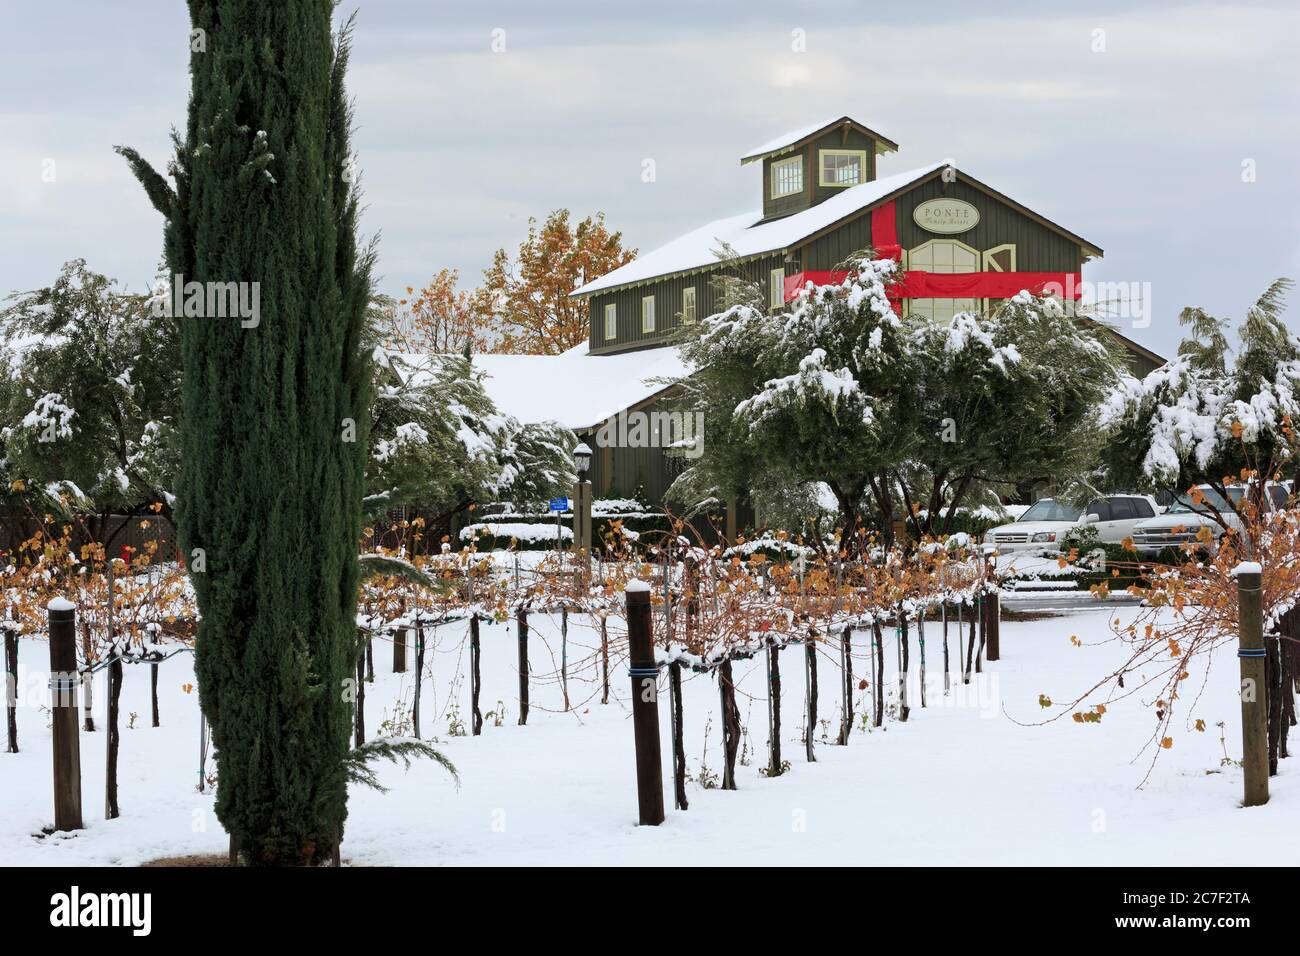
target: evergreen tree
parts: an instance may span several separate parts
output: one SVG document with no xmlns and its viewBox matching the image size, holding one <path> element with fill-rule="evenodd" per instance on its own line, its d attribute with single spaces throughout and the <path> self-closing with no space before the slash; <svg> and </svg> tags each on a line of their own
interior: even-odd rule
<svg viewBox="0 0 1300 956">
<path fill-rule="evenodd" d="M 107 515 L 160 512 L 169 519 L 176 469 L 177 348 L 173 318 L 157 314 L 148 296 L 128 293 L 78 259 L 66 263 L 52 286 L 11 296 L 0 316 L 5 354 L 1 360 L 6 382 L 0 389 L 0 441 L 8 488 L 19 482 L 26 497 L 21 503 L 39 511 L 61 506 L 95 518 L 89 533 L 108 547 L 113 543 L 104 531 Z"/>
<path fill-rule="evenodd" d="M 355 675 L 355 612 L 370 373 L 361 337 L 370 290 L 371 253 L 356 246 L 357 189 L 350 171 L 350 112 L 344 89 L 349 29 L 331 34 L 331 0 L 192 0 L 189 119 L 168 171 L 175 188 L 130 149 L 120 150 L 165 219 L 165 259 L 170 273 L 209 290 L 238 282 L 258 308 L 252 319 L 190 314 L 178 318 L 183 374 L 178 526 L 202 617 L 195 644 L 201 704 L 214 734 L 219 778 L 216 812 L 251 864 L 310 864 L 329 858 L 343 835 L 352 709 L 344 683 Z"/>
<path fill-rule="evenodd" d="M 1300 411 L 1300 338 L 1289 331 L 1282 317 L 1291 279 L 1277 279 L 1250 308 L 1237 333 L 1241 344 L 1231 364 L 1226 360 L 1228 323 L 1194 308 L 1184 309 L 1181 319 L 1190 332 L 1174 359 L 1139 380 L 1129 376 L 1103 408 L 1102 420 L 1107 429 L 1103 474 L 1107 483 L 1179 494 L 1198 483 L 1208 483 L 1236 509 L 1226 489 L 1246 472 L 1258 471 L 1266 476 L 1300 477 L 1300 446 L 1294 426 Z M 1255 496 L 1262 494 L 1262 485 L 1256 485 Z"/>
</svg>

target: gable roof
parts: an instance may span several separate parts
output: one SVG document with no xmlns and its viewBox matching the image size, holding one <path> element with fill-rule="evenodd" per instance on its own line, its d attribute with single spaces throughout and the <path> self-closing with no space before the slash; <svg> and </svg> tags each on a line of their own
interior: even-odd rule
<svg viewBox="0 0 1300 956">
<path fill-rule="evenodd" d="M 787 249 L 806 238 L 869 208 L 895 193 L 952 164 L 945 161 L 851 187 L 812 207 L 779 219 L 763 221 L 763 211 L 759 210 L 715 221 L 682 236 L 575 290 L 571 295 L 579 297 L 618 287 L 636 284 L 668 275 L 716 266 L 720 260 L 715 253 L 725 242 L 742 259 Z"/>
<path fill-rule="evenodd" d="M 1103 249 L 1040 215 L 958 169 L 950 158 L 922 167 L 851 187 L 812 207 L 778 219 L 765 220 L 761 210 L 717 220 L 673 240 L 574 290 L 569 296 L 582 297 L 612 289 L 641 284 L 669 276 L 713 268 L 719 264 L 717 252 L 725 242 L 740 260 L 792 249 L 837 228 L 869 210 L 952 168 L 962 182 L 980 191 L 1078 245 L 1087 253 L 1100 257 Z"/>
<path fill-rule="evenodd" d="M 741 164 L 757 161 L 772 155 L 791 151 L 835 126 L 846 125 L 867 135 L 876 141 L 876 153 L 899 150 L 898 144 L 845 115 L 840 115 L 811 125 L 787 132 L 745 153 L 741 158 Z"/>
<path fill-rule="evenodd" d="M 498 409 L 526 423 L 555 422 L 576 431 L 596 427 L 607 419 L 673 387 L 658 379 L 682 377 L 688 371 L 675 345 L 606 355 L 589 355 L 589 345 L 585 343 L 558 355 L 474 354 L 471 360 L 475 368 L 485 372 L 483 387 Z"/>
</svg>

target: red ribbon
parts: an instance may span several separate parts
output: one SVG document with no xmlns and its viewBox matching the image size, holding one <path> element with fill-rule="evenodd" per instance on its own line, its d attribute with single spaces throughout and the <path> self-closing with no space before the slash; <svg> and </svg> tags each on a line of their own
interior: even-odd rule
<svg viewBox="0 0 1300 956">
<path fill-rule="evenodd" d="M 1023 290 L 1039 296 L 1046 290 L 1056 295 L 1077 299 L 1082 296 L 1082 275 L 1078 272 L 981 272 L 948 274 L 909 270 L 889 288 L 889 296 L 898 312 L 901 298 L 1011 298 Z M 878 258 L 888 258 L 901 261 L 901 248 L 897 240 L 895 203 L 891 201 L 871 210 L 873 246 Z M 788 302 L 810 281 L 815 285 L 840 284 L 850 273 L 845 270 L 823 271 L 808 270 L 786 277 L 784 281 L 784 297 Z"/>
</svg>

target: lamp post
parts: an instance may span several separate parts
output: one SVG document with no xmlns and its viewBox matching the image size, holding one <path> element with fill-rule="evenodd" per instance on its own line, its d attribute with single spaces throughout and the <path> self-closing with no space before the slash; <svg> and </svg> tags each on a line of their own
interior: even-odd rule
<svg viewBox="0 0 1300 956">
<path fill-rule="evenodd" d="M 592 550 L 592 490 L 588 477 L 593 451 L 585 442 L 581 442 L 572 450 L 577 473 L 577 481 L 574 488 L 573 513 L 574 549 L 580 555 L 584 554 L 589 560 Z"/>
</svg>

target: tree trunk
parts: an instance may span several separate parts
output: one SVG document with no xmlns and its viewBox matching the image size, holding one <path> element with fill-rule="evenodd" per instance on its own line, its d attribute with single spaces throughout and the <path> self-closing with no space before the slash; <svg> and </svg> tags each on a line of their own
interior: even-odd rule
<svg viewBox="0 0 1300 956">
<path fill-rule="evenodd" d="M 899 625 L 897 631 L 899 643 L 899 657 L 900 663 L 899 686 L 900 703 L 899 714 L 900 721 L 906 722 L 910 713 L 908 702 L 909 641 L 908 626 L 905 614 L 901 608 L 897 611 L 899 618 Z"/>
<path fill-rule="evenodd" d="M 374 683 L 375 679 L 373 645 L 373 639 L 367 636 L 364 653 L 365 665 L 364 680 L 370 683 Z"/>
<path fill-rule="evenodd" d="M 874 620 L 872 624 L 875 666 L 876 670 L 874 677 L 875 681 L 875 687 L 873 695 L 874 711 L 873 725 L 878 728 L 882 726 L 883 722 L 884 702 L 883 698 L 884 682 L 884 664 L 883 637 L 879 622 Z"/>
<path fill-rule="evenodd" d="M 471 672 L 471 704 L 472 736 L 480 736 L 483 722 L 480 708 L 481 674 L 480 666 L 481 662 L 480 626 L 478 615 L 471 617 L 470 626 Z"/>
<path fill-rule="evenodd" d="M 808 762 L 816 762 L 815 749 L 815 734 L 817 721 L 818 703 L 816 644 L 810 635 L 805 641 L 806 685 L 807 711 L 806 758 Z"/>
<path fill-rule="evenodd" d="M 527 610 L 521 607 L 517 612 L 518 659 L 519 685 L 519 702 L 520 714 L 518 722 L 520 726 L 526 725 L 529 709 L 529 671 L 528 650 L 529 630 Z"/>
<path fill-rule="evenodd" d="M 90 733 L 95 731 L 95 726 L 93 714 L 93 676 L 89 669 L 90 664 L 94 658 L 92 637 L 91 639 L 88 615 L 82 615 L 80 621 L 83 652 L 83 657 L 87 665 L 87 670 L 82 674 L 81 681 L 83 696 L 83 728 L 85 732 Z"/>
<path fill-rule="evenodd" d="M 18 637 L 14 631 L 5 630 L 6 677 L 6 712 L 7 734 L 7 752 L 12 753 L 19 753 L 16 717 L 17 697 L 18 651 Z"/>
<path fill-rule="evenodd" d="M 963 677 L 963 684 L 969 684 L 974 663 L 976 635 L 976 621 L 978 617 L 978 594 L 975 605 L 972 609 L 972 617 L 969 625 L 970 629 L 968 639 Z M 961 623 L 959 618 L 959 634 L 961 629 Z"/>
<path fill-rule="evenodd" d="M 767 649 L 769 704 L 770 715 L 769 740 L 770 757 L 768 771 L 771 778 L 782 774 L 782 766 L 780 732 L 780 705 L 781 683 L 779 665 L 779 656 L 780 648 L 769 642 Z"/>
<path fill-rule="evenodd" d="M 602 687 L 602 693 L 601 704 L 608 704 L 609 694 L 609 645 L 606 619 L 602 615 L 600 624 L 601 630 Z"/>
<path fill-rule="evenodd" d="M 108 667 L 107 749 L 105 791 L 105 809 L 106 819 L 115 819 L 119 817 L 117 770 L 120 743 L 119 724 L 119 705 L 123 674 L 121 657 L 114 651 L 112 661 Z"/>
<path fill-rule="evenodd" d="M 941 604 L 942 632 L 944 681 L 944 691 L 946 696 L 950 691 L 950 659 L 948 639 L 948 630 L 947 601 L 943 600 Z"/>
<path fill-rule="evenodd" d="M 421 693 L 425 654 L 424 637 L 424 627 L 418 623 L 418 613 L 417 615 L 417 625 L 415 629 L 415 682 L 413 690 L 412 715 L 412 730 L 416 739 L 421 739 L 420 709 Z"/>
<path fill-rule="evenodd" d="M 669 672 L 671 699 L 674 770 L 675 807 L 680 810 L 688 810 L 686 790 L 686 760 L 684 745 L 683 711 L 681 681 L 681 661 L 673 661 L 669 666 Z"/>
<path fill-rule="evenodd" d="M 919 662 L 920 699 L 922 708 L 927 707 L 926 688 L 926 664 L 925 643 L 924 622 L 925 612 L 923 608 L 918 614 L 917 629 Z"/>
<path fill-rule="evenodd" d="M 845 625 L 841 637 L 842 675 L 842 719 L 838 744 L 842 746 L 847 745 L 852 728 L 853 714 L 852 698 L 853 692 L 852 648 L 852 625 Z"/>
<path fill-rule="evenodd" d="M 736 790 L 735 769 L 740 745 L 741 734 L 739 710 L 736 699 L 731 658 L 725 658 L 720 665 L 717 672 L 721 703 L 721 718 L 724 761 L 721 789 L 726 790 Z"/>
<path fill-rule="evenodd" d="M 354 746 L 359 747 L 366 742 L 364 715 L 365 683 L 365 666 L 364 655 L 358 654 L 356 662 L 356 675 L 357 679 L 354 704 Z"/>
</svg>

